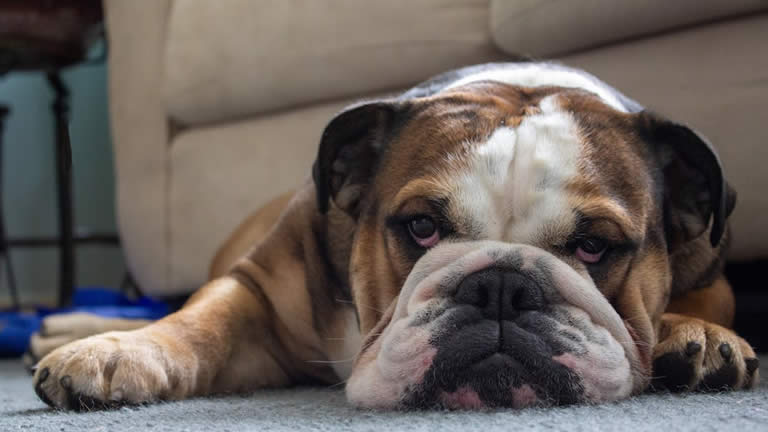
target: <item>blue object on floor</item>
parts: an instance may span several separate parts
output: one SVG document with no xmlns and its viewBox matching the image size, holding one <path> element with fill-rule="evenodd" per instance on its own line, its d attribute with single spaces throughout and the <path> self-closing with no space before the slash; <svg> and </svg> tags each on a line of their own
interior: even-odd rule
<svg viewBox="0 0 768 432">
<path fill-rule="evenodd" d="M 120 293 L 102 288 L 91 287 L 78 289 L 73 295 L 73 307 L 55 309 L 49 308 L 40 308 L 34 312 L 6 312 L 0 311 L 0 357 L 16 357 L 21 355 L 27 350 L 30 336 L 39 329 L 43 318 L 48 315 L 54 314 L 78 312 L 89 313 L 105 317 L 133 319 L 146 319 L 153 320 L 161 318 L 169 313 L 169 306 L 165 303 L 156 301 L 146 297 L 142 297 L 137 300 L 132 300 Z"/>
</svg>

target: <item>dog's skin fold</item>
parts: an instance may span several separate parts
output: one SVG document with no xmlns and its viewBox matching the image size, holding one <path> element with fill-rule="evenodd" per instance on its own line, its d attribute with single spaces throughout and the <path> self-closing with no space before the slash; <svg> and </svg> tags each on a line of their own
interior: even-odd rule
<svg viewBox="0 0 768 432">
<path fill-rule="evenodd" d="M 441 406 L 451 408 L 517 407 L 617 400 L 652 388 L 688 391 L 752 388 L 758 380 L 757 359 L 750 345 L 731 330 L 734 306 L 731 288 L 721 272 L 728 239 L 727 220 L 735 204 L 735 194 L 726 181 L 714 147 L 693 130 L 654 114 L 585 72 L 550 63 L 509 63 L 474 66 L 438 76 L 396 98 L 356 104 L 334 117 L 323 132 L 311 182 L 275 200 L 244 222 L 216 255 L 208 282 L 177 313 L 135 330 L 107 332 L 56 348 L 39 362 L 33 382 L 39 397 L 53 407 L 73 409 L 94 408 L 314 382 L 333 384 L 346 380 L 347 398 L 356 406 L 391 409 Z"/>
</svg>

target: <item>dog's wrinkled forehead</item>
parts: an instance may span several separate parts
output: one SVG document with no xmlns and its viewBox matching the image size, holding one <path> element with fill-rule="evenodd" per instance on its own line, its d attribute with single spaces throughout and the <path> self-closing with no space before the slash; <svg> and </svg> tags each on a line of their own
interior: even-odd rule
<svg viewBox="0 0 768 432">
<path fill-rule="evenodd" d="M 391 202 L 397 207 L 412 197 L 427 194 L 439 196 L 445 204 L 447 216 L 465 238 L 484 239 L 539 245 L 553 245 L 573 231 L 579 220 L 581 207 L 601 203 L 612 209 L 611 214 L 644 216 L 646 195 L 637 192 L 648 183 L 641 181 L 647 174 L 647 167 L 631 146 L 632 138 L 618 126 L 626 115 L 605 103 L 596 95 L 582 90 L 553 87 L 529 89 L 496 83 L 474 83 L 433 99 L 424 101 L 426 116 L 416 117 L 400 136 L 411 151 L 397 150 L 393 153 L 410 155 L 399 160 L 397 165 L 408 166 L 406 162 L 425 158 L 407 172 L 385 174 L 386 179 L 401 179 L 402 185 Z M 624 175 L 614 175 L 617 169 L 635 177 L 629 182 Z M 436 138 L 442 142 L 422 147 L 422 143 Z M 413 155 L 415 148 L 424 148 L 419 155 Z"/>
<path fill-rule="evenodd" d="M 551 232 L 569 232 L 575 222 L 565 193 L 566 185 L 577 175 L 579 158 L 584 151 L 577 124 L 569 114 L 560 109 L 557 93 L 545 98 L 527 115 L 514 124 L 501 125 L 488 137 L 473 143 L 464 143 L 471 148 L 446 154 L 446 163 L 439 174 L 450 192 L 451 213 L 463 221 L 469 237 L 533 244 L 540 242 L 539 236 L 545 234 L 544 225 Z"/>
</svg>

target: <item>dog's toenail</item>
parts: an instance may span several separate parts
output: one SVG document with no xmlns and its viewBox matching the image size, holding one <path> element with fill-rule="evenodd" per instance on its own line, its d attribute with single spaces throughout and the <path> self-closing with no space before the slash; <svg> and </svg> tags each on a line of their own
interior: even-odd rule
<svg viewBox="0 0 768 432">
<path fill-rule="evenodd" d="M 40 373 L 38 379 L 38 383 L 41 383 L 45 381 L 49 376 L 49 370 L 48 368 L 44 368 Z"/>
<path fill-rule="evenodd" d="M 60 380 L 60 385 L 64 388 L 68 390 L 70 390 L 72 386 L 72 380 L 71 376 L 67 375 L 64 375 Z"/>
<path fill-rule="evenodd" d="M 55 405 L 42 388 L 43 383 L 49 376 L 49 368 L 44 368 L 40 373 L 37 381 L 34 387 L 35 392 L 42 401 L 51 407 L 55 407 Z"/>
<path fill-rule="evenodd" d="M 752 375 L 758 369 L 759 365 L 759 359 L 757 358 L 747 358 L 746 360 L 745 358 L 746 370 L 748 375 Z"/>
<path fill-rule="evenodd" d="M 718 348 L 720 353 L 724 360 L 729 361 L 731 360 L 732 354 L 732 350 L 731 346 L 727 343 L 726 344 L 725 342 L 720 344 L 719 348 Z"/>
<path fill-rule="evenodd" d="M 687 343 L 685 350 L 685 354 L 689 357 L 691 357 L 695 355 L 701 351 L 702 347 L 698 342 L 697 342 L 692 341 Z"/>
</svg>

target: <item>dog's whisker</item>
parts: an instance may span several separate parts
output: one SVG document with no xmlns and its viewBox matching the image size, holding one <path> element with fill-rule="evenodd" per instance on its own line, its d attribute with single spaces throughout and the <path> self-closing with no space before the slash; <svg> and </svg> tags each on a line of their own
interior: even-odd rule
<svg viewBox="0 0 768 432">
<path fill-rule="evenodd" d="M 333 384 L 332 384 L 326 387 L 328 389 L 332 389 L 340 386 L 347 385 L 345 384 L 349 381 L 348 380 L 344 380 L 337 383 Z"/>
<path fill-rule="evenodd" d="M 628 322 L 634 321 L 638 319 L 642 319 L 645 318 L 644 315 L 640 314 L 641 315 L 637 315 L 629 317 L 623 318 L 624 321 L 630 321 Z"/>
<path fill-rule="evenodd" d="M 354 361 L 355 357 L 353 357 L 348 359 L 334 360 L 307 360 L 304 362 L 308 363 L 329 364 L 334 364 L 350 362 Z"/>
<path fill-rule="evenodd" d="M 326 340 L 331 341 L 347 341 L 348 339 L 349 338 L 341 337 L 327 337 Z M 370 336 L 379 336 L 383 334 L 384 333 L 377 333 L 373 334 L 368 335 Z"/>
<path fill-rule="evenodd" d="M 344 299 L 335 298 L 334 300 L 339 303 L 349 304 L 353 305 L 360 304 L 358 305 L 366 308 L 383 314 L 384 312 L 383 310 L 376 308 L 372 306 L 361 303 L 357 303 L 353 301 Z"/>
</svg>

